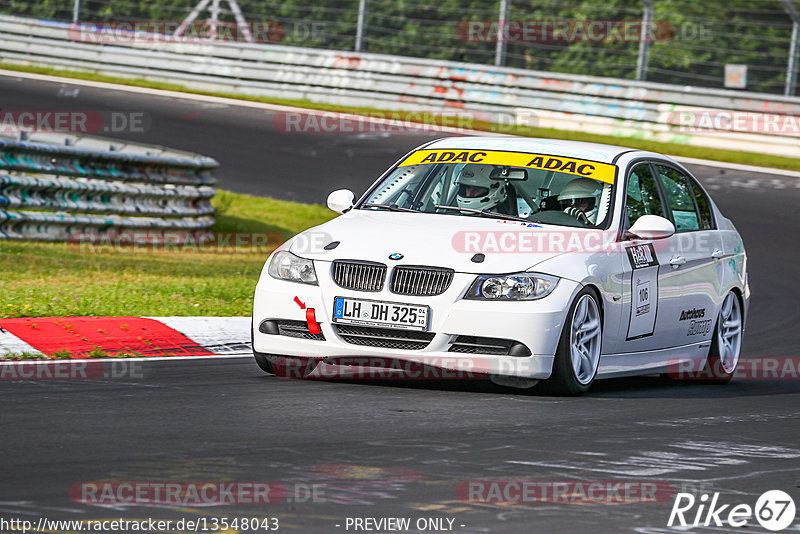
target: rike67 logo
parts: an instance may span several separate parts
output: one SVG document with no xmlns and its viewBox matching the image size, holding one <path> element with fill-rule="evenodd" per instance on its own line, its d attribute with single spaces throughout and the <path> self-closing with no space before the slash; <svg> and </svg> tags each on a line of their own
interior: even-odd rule
<svg viewBox="0 0 800 534">
<path fill-rule="evenodd" d="M 757 500 L 754 507 L 744 503 L 732 505 L 720 503 L 720 492 L 715 492 L 711 498 L 708 494 L 703 494 L 697 499 L 692 493 L 677 493 L 669 518 L 668 526 L 693 527 L 721 527 L 725 526 L 736 527 L 746 527 L 753 518 L 764 528 L 771 531 L 780 531 L 786 529 L 794 522 L 796 513 L 795 504 L 791 496 L 780 490 L 770 490 L 762 494 Z"/>
</svg>

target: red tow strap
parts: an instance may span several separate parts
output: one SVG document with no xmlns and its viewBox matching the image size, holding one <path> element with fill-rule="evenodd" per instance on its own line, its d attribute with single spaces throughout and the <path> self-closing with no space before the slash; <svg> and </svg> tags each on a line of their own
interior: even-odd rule
<svg viewBox="0 0 800 534">
<path fill-rule="evenodd" d="M 321 330 L 319 325 L 316 321 L 315 316 L 315 312 L 314 308 L 306 308 L 306 317 L 308 329 L 310 334 L 320 334 Z"/>
</svg>

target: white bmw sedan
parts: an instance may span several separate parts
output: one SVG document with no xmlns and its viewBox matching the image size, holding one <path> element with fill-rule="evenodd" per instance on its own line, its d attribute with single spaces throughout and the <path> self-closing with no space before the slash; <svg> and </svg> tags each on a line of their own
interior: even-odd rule
<svg viewBox="0 0 800 534">
<path fill-rule="evenodd" d="M 386 362 L 416 365 L 491 378 L 500 383 L 530 385 L 543 380 L 543 387 L 562 394 L 583 394 L 597 378 L 660 373 L 726 382 L 733 376 L 739 359 L 749 299 L 746 255 L 740 235 L 686 168 L 665 155 L 615 146 L 533 138 L 459 137 L 432 141 L 403 156 L 357 200 L 350 190 L 331 192 L 327 206 L 343 215 L 293 237 L 268 258 L 255 291 L 252 334 L 255 360 L 267 372 L 287 371 L 287 362 L 300 363 L 303 377 L 337 368 L 387 367 Z"/>
</svg>

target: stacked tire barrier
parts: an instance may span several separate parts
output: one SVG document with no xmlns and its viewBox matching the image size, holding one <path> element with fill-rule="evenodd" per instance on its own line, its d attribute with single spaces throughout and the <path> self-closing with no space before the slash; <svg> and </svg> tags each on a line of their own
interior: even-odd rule
<svg viewBox="0 0 800 534">
<path fill-rule="evenodd" d="M 308 100 L 315 102 L 392 110 L 427 111 L 445 109 L 480 111 L 485 120 L 567 130 L 578 130 L 623 137 L 637 137 L 659 141 L 795 157 L 800 156 L 800 98 L 536 71 L 378 54 L 365 54 L 264 44 L 217 42 L 183 42 L 156 34 L 105 32 L 88 25 L 60 23 L 0 16 L 0 61 L 95 72 L 109 75 L 175 83 L 197 90 Z M 748 114 L 741 123 L 731 119 L 733 113 Z M 691 128 L 684 128 L 688 116 Z M 788 127 L 780 121 L 788 117 Z M 699 115 L 710 120 L 695 120 Z"/>
<path fill-rule="evenodd" d="M 108 235 L 137 231 L 149 241 L 162 239 L 166 232 L 201 232 L 214 224 L 214 209 L 209 200 L 215 193 L 212 172 L 218 165 L 214 159 L 139 145 L 128 145 L 121 151 L 104 140 L 82 136 L 60 136 L 43 134 L 41 140 L 15 140 L 0 137 L 0 239 L 31 239 L 55 241 L 84 240 L 97 241 Z"/>
</svg>

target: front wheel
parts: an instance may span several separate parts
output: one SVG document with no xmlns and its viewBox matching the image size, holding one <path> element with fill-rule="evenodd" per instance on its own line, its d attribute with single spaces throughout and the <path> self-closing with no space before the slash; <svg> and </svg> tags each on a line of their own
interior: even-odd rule
<svg viewBox="0 0 800 534">
<path fill-rule="evenodd" d="M 724 384 L 730 381 L 735 373 L 737 368 L 741 352 L 743 333 L 743 316 L 741 303 L 737 295 L 732 291 L 727 294 L 719 312 L 711 346 L 705 367 L 700 376 L 707 377 L 708 382 Z"/>
<path fill-rule="evenodd" d="M 577 295 L 569 310 L 554 361 L 552 375 L 544 384 L 545 389 L 552 393 L 566 395 L 579 395 L 588 391 L 595 379 L 599 366 L 602 336 L 602 315 L 596 294 L 591 288 L 584 288 Z"/>
<path fill-rule="evenodd" d="M 254 351 L 254 358 L 258 366 L 265 372 L 269 374 L 275 374 L 275 372 L 271 362 L 264 354 L 260 353 Z"/>
<path fill-rule="evenodd" d="M 272 364 L 270 360 L 267 355 L 256 351 L 254 343 L 254 320 L 251 316 L 251 324 L 250 328 L 251 340 L 251 346 L 253 353 L 255 361 L 260 369 L 269 374 L 275 374 Z"/>
</svg>

